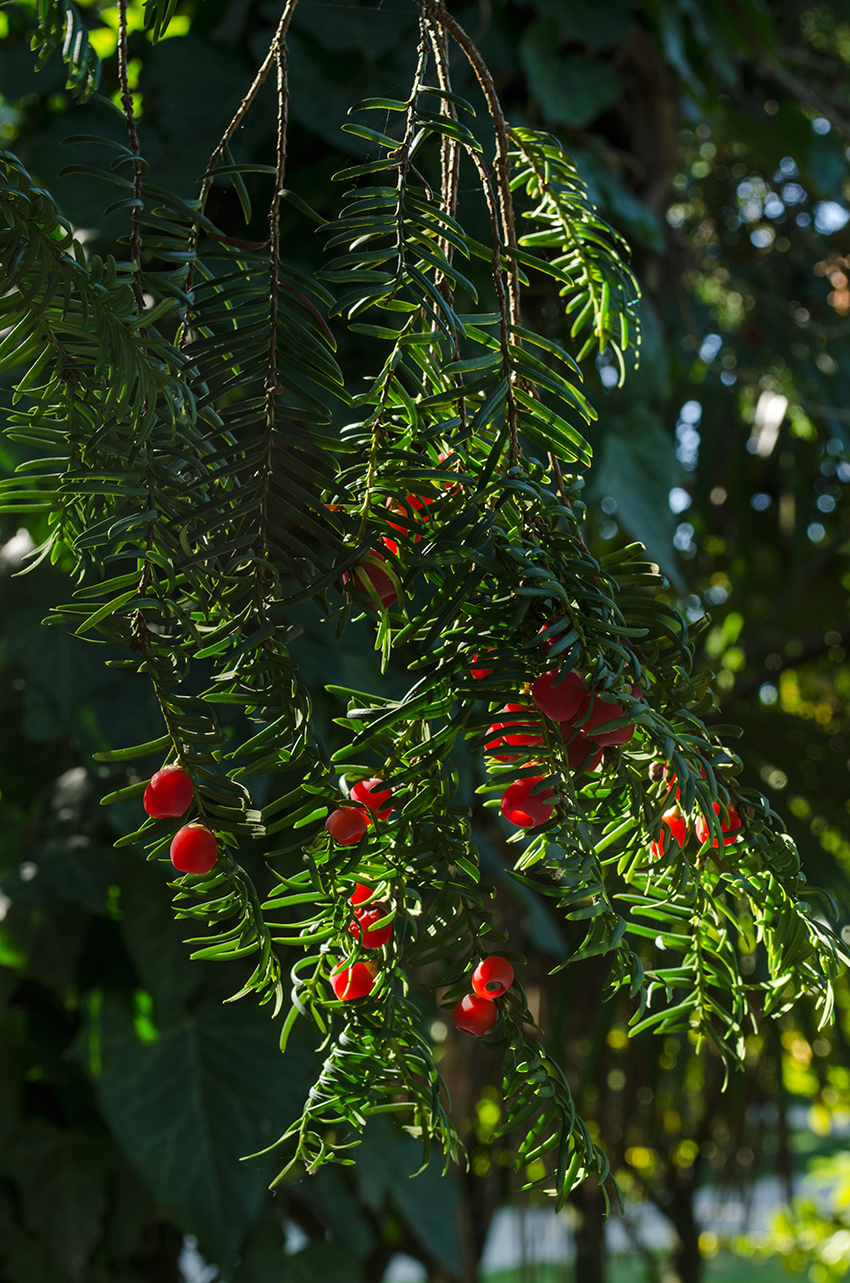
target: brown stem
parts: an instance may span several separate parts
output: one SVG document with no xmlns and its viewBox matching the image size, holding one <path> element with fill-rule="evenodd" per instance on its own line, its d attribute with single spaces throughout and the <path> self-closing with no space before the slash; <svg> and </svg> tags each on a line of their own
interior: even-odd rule
<svg viewBox="0 0 850 1283">
<path fill-rule="evenodd" d="M 496 172 L 503 240 L 510 249 L 515 249 L 517 245 L 509 172 L 509 132 L 490 71 L 472 40 L 452 16 L 435 0 L 425 0 L 426 11 L 446 30 L 460 47 L 468 60 L 486 100 L 496 139 L 494 166 Z M 512 257 L 507 266 L 508 286 L 508 308 L 511 325 L 520 324 L 520 292 L 518 263 Z"/>
<path fill-rule="evenodd" d="M 453 138 L 443 137 L 441 141 L 441 195 L 445 211 L 452 218 L 456 217 L 458 195 L 460 148 L 458 142 Z M 438 83 L 441 89 L 449 93 L 451 88 L 448 57 L 448 42 L 446 33 L 426 19 L 428 36 L 433 50 Z M 435 282 L 448 303 L 452 302 L 452 287 L 450 277 L 441 274 Z M 454 120 L 458 119 L 457 109 L 452 101 L 444 98 L 442 105 L 445 114 Z M 453 246 L 450 240 L 441 238 L 439 244 L 448 262 L 452 262 Z"/>
<path fill-rule="evenodd" d="M 441 150 L 441 197 L 445 212 L 454 219 L 457 212 L 460 158 L 460 147 L 455 139 L 443 138 Z M 427 31 L 431 43 L 439 87 L 449 93 L 451 89 L 447 34 L 426 18 Z M 463 377 L 457 373 L 453 380 L 460 393 L 457 403 L 462 433 L 466 434 L 467 420 L 466 402 L 463 393 Z M 453 304 L 453 291 L 451 277 L 441 273 L 434 282 L 449 305 Z M 450 265 L 454 248 L 450 239 L 441 239 L 439 243 Z M 458 113 L 453 103 L 447 99 L 442 101 L 446 112 L 452 119 L 458 120 Z M 456 335 L 454 341 L 455 358 L 460 360 L 460 347 Z"/>
<path fill-rule="evenodd" d="M 493 245 L 492 276 L 495 287 L 500 320 L 502 367 L 507 383 L 507 394 L 509 437 L 509 464 L 512 468 L 518 463 L 519 455 L 517 410 L 513 387 L 511 360 L 509 348 L 510 336 L 510 314 L 501 263 L 497 209 L 487 169 L 478 153 L 470 150 L 470 157 L 478 170 L 483 192 L 490 212 Z"/>
<path fill-rule="evenodd" d="M 266 55 L 251 85 L 210 157 L 199 193 L 198 212 L 203 214 L 214 177 L 214 171 L 231 139 L 244 119 L 266 80 L 271 67 L 276 63 L 298 0 L 286 0 L 280 20 Z M 177 342 L 178 347 L 187 340 L 189 330 L 189 318 L 187 312 Z M 190 294 L 194 278 L 194 261 L 189 268 L 185 290 Z M 196 223 L 193 236 L 188 248 L 189 252 L 194 251 L 200 232 Z M 275 199 L 279 204 L 281 183 L 276 179 Z M 214 237 L 227 242 L 227 238 Z"/>
<path fill-rule="evenodd" d="M 119 25 L 117 51 L 121 103 L 127 125 L 130 149 L 133 156 L 132 164 L 134 196 L 138 204 L 134 208 L 131 220 L 130 243 L 130 257 L 135 265 L 134 278 L 134 290 L 139 314 L 145 309 L 141 276 L 141 236 L 139 213 L 143 198 L 141 154 L 134 112 L 133 99 L 129 85 L 127 33 L 127 0 L 118 0 Z"/>
<path fill-rule="evenodd" d="M 211 154 L 201 188 L 199 209 L 202 213 L 213 179 L 213 170 L 218 163 L 225 149 L 249 110 L 265 81 L 272 66 L 277 63 L 278 54 L 282 46 L 298 0 L 286 0 L 280 20 L 265 58 L 257 72 L 251 86 L 239 106 L 216 147 Z"/>
</svg>

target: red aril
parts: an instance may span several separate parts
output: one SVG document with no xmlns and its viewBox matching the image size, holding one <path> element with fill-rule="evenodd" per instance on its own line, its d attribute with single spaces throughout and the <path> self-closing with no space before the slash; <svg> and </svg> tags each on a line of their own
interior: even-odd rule
<svg viewBox="0 0 850 1283">
<path fill-rule="evenodd" d="M 500 719 L 492 724 L 488 729 L 485 741 L 485 752 L 500 761 L 515 761 L 528 754 L 504 753 L 496 751 L 504 746 L 519 747 L 537 746 L 543 744 L 543 738 L 539 731 L 539 725 L 531 709 L 527 705 L 509 704 L 501 711 Z"/>
<path fill-rule="evenodd" d="M 353 907 L 353 913 L 356 921 L 351 924 L 349 930 L 362 944 L 365 948 L 379 948 L 389 940 L 393 933 L 392 921 L 378 928 L 373 925 L 388 915 L 388 907 L 385 902 L 369 901 L 373 893 L 371 887 L 358 883 L 349 899 Z"/>
<path fill-rule="evenodd" d="M 475 679 L 481 679 L 492 674 L 494 668 L 470 668 L 470 675 Z M 476 653 L 473 657 L 473 664 L 479 659 L 479 653 Z M 484 656 L 490 653 L 488 652 L 484 652 Z"/>
<path fill-rule="evenodd" d="M 353 800 L 373 813 L 378 820 L 386 820 L 393 810 L 392 804 L 387 805 L 388 800 L 392 797 L 392 790 L 383 786 L 383 781 L 379 778 L 359 781 L 353 785 L 350 791 L 350 795 Z M 367 822 L 371 822 L 372 815 L 366 815 Z"/>
<path fill-rule="evenodd" d="M 435 501 L 436 496 L 418 496 L 411 493 L 406 496 L 407 505 L 399 503 L 392 503 L 390 509 L 394 514 L 401 514 L 409 521 L 428 522 L 428 513 L 422 510 Z M 389 526 L 403 535 L 408 542 L 420 542 L 422 535 L 417 532 L 412 532 L 409 525 L 402 525 L 392 521 L 388 521 Z M 382 541 L 395 555 L 398 551 L 398 542 L 388 536 L 382 536 Z M 411 518 L 409 509 L 413 510 L 415 517 Z"/>
<path fill-rule="evenodd" d="M 592 695 L 590 700 L 584 704 L 584 708 L 589 707 L 589 713 L 580 728 L 584 734 L 590 736 L 596 743 L 605 747 L 623 745 L 631 740 L 635 729 L 633 725 L 617 728 L 597 730 L 612 721 L 626 716 L 626 712 L 620 703 L 604 699 L 599 695 Z"/>
<path fill-rule="evenodd" d="M 177 763 L 162 768 L 152 776 L 144 792 L 143 805 L 148 815 L 154 818 L 175 818 L 184 814 L 193 799 L 193 782 L 187 771 Z"/>
<path fill-rule="evenodd" d="M 539 647 L 544 653 L 548 653 L 553 647 L 558 639 L 557 635 L 554 637 L 550 636 L 541 639 L 539 643 Z M 553 620 L 545 624 L 538 630 L 538 636 L 544 633 L 553 626 L 556 621 Z"/>
<path fill-rule="evenodd" d="M 573 723 L 566 722 L 561 724 L 560 728 L 564 738 L 568 761 L 570 768 L 574 773 L 594 771 L 600 765 L 605 751 L 581 731 L 576 731 Z"/>
<path fill-rule="evenodd" d="M 447 465 L 449 471 L 458 471 L 463 465 L 463 460 L 461 456 L 452 451 L 446 452 L 440 451 L 438 455 L 439 463 Z M 445 481 L 441 483 L 445 489 L 450 492 L 457 492 L 460 488 L 459 482 L 453 481 Z"/>
<path fill-rule="evenodd" d="M 660 840 L 650 842 L 650 848 L 653 859 L 660 859 L 664 853 L 665 840 L 666 834 L 670 834 L 670 845 L 671 851 L 675 843 L 680 850 L 684 847 L 687 835 L 687 823 L 679 807 L 673 807 L 662 815 L 662 827 Z"/>
<path fill-rule="evenodd" d="M 363 811 L 357 807 L 340 807 L 331 813 L 327 818 L 324 825 L 325 829 L 334 840 L 341 845 L 352 845 L 361 840 L 368 827 L 368 821 Z"/>
<path fill-rule="evenodd" d="M 721 819 L 720 829 L 724 835 L 723 840 L 724 846 L 735 842 L 740 833 L 742 827 L 739 813 L 733 805 L 728 806 L 728 819 Z M 710 833 L 709 825 L 705 816 L 701 815 L 697 819 L 695 825 L 695 831 L 698 841 L 702 844 L 708 840 Z M 721 814 L 721 808 L 719 803 L 715 802 L 711 804 L 716 816 Z M 719 843 L 716 839 L 712 841 L 712 847 L 717 847 Z"/>
<path fill-rule="evenodd" d="M 501 810 L 506 819 L 519 827 L 531 828 L 540 826 L 548 821 L 555 812 L 550 800 L 554 798 L 553 790 L 547 788 L 534 793 L 535 788 L 543 782 L 544 776 L 522 778 L 509 785 L 501 799 Z"/>
<path fill-rule="evenodd" d="M 677 778 L 670 765 L 668 764 L 663 767 L 661 778 L 663 783 L 667 789 L 672 791 L 672 795 L 675 801 L 679 801 L 681 796 L 679 788 L 677 784 Z"/>
<path fill-rule="evenodd" d="M 175 868 L 181 872 L 198 875 L 209 873 L 216 863 L 218 851 L 215 835 L 207 826 L 200 823 L 192 823 L 183 827 L 175 834 L 170 846 L 170 858 Z"/>
<path fill-rule="evenodd" d="M 552 669 L 541 674 L 534 682 L 531 688 L 532 699 L 539 709 L 554 721 L 563 721 L 572 717 L 577 711 L 585 694 L 585 686 L 583 678 L 574 669 L 561 678 L 560 670 Z"/>
<path fill-rule="evenodd" d="M 345 586 L 353 579 L 353 587 L 360 597 L 366 598 L 366 604 L 376 609 L 379 601 L 382 608 L 387 609 L 397 600 L 398 594 L 395 584 L 389 575 L 375 562 L 385 562 L 385 557 L 379 551 L 371 550 L 367 559 L 354 568 L 353 572 L 344 572 L 342 578 Z M 391 551 L 398 551 L 395 547 Z"/>
<path fill-rule="evenodd" d="M 457 1004 L 454 1010 L 454 1022 L 457 1029 L 477 1037 L 481 1036 L 490 1030 L 498 1019 L 498 1009 L 493 1001 L 474 994 L 469 994 L 462 998 Z"/>
<path fill-rule="evenodd" d="M 510 963 L 501 956 L 495 955 L 483 960 L 476 968 L 472 976 L 472 988 L 479 997 L 491 1000 L 501 997 L 514 982 L 514 972 Z"/>
<path fill-rule="evenodd" d="M 349 931 L 366 949 L 377 949 L 386 943 L 393 935 L 393 922 L 388 922 L 378 927 L 374 925 L 387 915 L 387 907 L 383 905 L 379 907 L 355 911 L 356 921 L 350 924 Z"/>
<path fill-rule="evenodd" d="M 670 765 L 671 764 L 667 764 L 662 767 L 661 779 L 667 789 L 672 791 L 672 795 L 675 801 L 680 801 L 680 790 L 678 786 L 677 778 Z M 702 778 L 707 779 L 704 767 L 700 766 L 699 773 Z"/>
<path fill-rule="evenodd" d="M 337 998 L 343 1001 L 349 1001 L 367 996 L 373 990 L 377 969 L 373 963 L 357 961 L 351 966 L 344 969 L 331 976 L 330 983 Z"/>
</svg>

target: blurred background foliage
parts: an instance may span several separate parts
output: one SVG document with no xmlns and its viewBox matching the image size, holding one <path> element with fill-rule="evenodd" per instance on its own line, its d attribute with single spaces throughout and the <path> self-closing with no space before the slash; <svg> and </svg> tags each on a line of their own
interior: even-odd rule
<svg viewBox="0 0 850 1283">
<path fill-rule="evenodd" d="M 850 909 L 850 613 L 850 171 L 850 21 L 840 5 L 726 0 L 703 6 L 688 0 L 486 0 L 449 7 L 483 50 L 511 120 L 557 131 L 578 164 L 602 213 L 628 239 L 643 292 L 641 360 L 620 389 L 612 366 L 598 363 L 587 541 L 597 555 L 637 537 L 670 580 L 669 599 L 702 629 L 702 663 L 718 672 L 719 722 L 740 724 L 747 777 L 785 817 L 810 878 Z M 325 1170 L 266 1196 L 275 1158 L 239 1161 L 273 1140 L 312 1079 L 313 1049 L 295 1042 L 283 1076 L 272 1022 L 253 1006 L 221 1004 L 242 980 L 227 967 L 190 964 L 161 870 L 111 842 L 136 821 L 132 806 L 99 809 L 108 779 L 92 753 L 158 733 L 156 709 L 89 649 L 39 623 L 66 590 L 61 569 L 15 579 L 23 554 L 44 536 L 36 516 L 28 529 L 5 517 L 0 528 L 0 1271 L 4 1283 L 137 1283 L 199 1277 L 192 1235 L 215 1277 L 246 1283 L 380 1280 L 397 1252 L 417 1260 L 430 1281 L 475 1280 L 492 1218 L 510 1196 L 488 1051 L 433 1024 L 457 1120 L 472 1129 L 470 1172 L 413 1171 L 417 1146 L 390 1125 L 371 1128 L 354 1168 Z M 719 1231 L 705 1219 L 699 1191 L 743 1198 L 770 1178 L 776 1198 L 797 1194 L 805 1163 L 818 1156 L 817 1183 L 770 1227 L 736 1242 L 746 1270 L 776 1275 L 778 1259 L 816 1283 L 845 1277 L 850 1257 L 847 1162 L 839 1153 L 850 1124 L 850 988 L 827 1038 L 801 1009 L 749 1040 L 747 1067 L 722 1093 L 722 1065 L 681 1038 L 627 1039 L 625 1008 L 599 1005 L 569 971 L 546 975 L 570 943 L 542 906 L 501 876 L 500 831 L 480 812 L 477 835 L 489 876 L 500 881 L 503 919 L 529 955 L 527 980 L 572 1072 L 578 1107 L 607 1149 L 632 1208 L 652 1203 L 675 1231 L 673 1251 L 659 1253 L 634 1219 L 631 1272 L 607 1257 L 598 1193 L 586 1185 L 568 1205 L 576 1258 L 556 1276 L 592 1280 L 734 1277 Z M 279 20 L 277 0 L 180 0 L 165 41 L 151 45 L 140 4 L 130 5 L 130 74 L 151 181 L 190 197 Z M 362 155 L 360 139 L 339 131 L 352 102 L 406 84 L 416 47 L 416 13 L 412 3 L 300 0 L 291 30 L 289 171 L 301 197 L 327 217 L 337 210 L 331 174 Z M 36 74 L 29 46 L 35 4 L 15 0 L 0 10 L 0 141 L 17 153 L 95 250 L 120 254 L 124 223 L 63 167 L 86 162 L 86 146 L 63 147 L 70 134 L 121 136 L 121 120 L 101 104 L 74 105 L 57 54 Z M 305 636 L 295 649 L 329 739 L 339 709 L 320 688 L 329 678 L 366 690 L 376 664 L 364 624 L 350 630 L 344 655 L 304 614 Z M 319 266 L 322 243 L 286 205 L 281 213 L 284 251 L 302 272 Z M 107 61 L 116 51 L 117 8 L 95 2 L 79 6 L 94 49 Z M 259 110 L 232 142 L 236 160 L 267 162 L 275 119 Z M 215 188 L 210 214 L 230 234 L 249 238 L 233 188 Z M 535 323 L 569 343 L 556 298 L 538 284 Z M 343 337 L 341 364 L 358 362 L 357 335 Z M 101 93 L 118 100 L 113 62 L 106 62 Z M 13 446 L 0 442 L 2 471 L 18 462 Z"/>
</svg>

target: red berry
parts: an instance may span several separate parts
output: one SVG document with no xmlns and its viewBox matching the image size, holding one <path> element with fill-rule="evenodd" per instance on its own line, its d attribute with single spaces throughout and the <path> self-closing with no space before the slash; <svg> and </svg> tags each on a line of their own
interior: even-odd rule
<svg viewBox="0 0 850 1283">
<path fill-rule="evenodd" d="M 335 841 L 341 845 L 352 845 L 361 840 L 368 827 L 368 821 L 363 811 L 357 807 L 340 807 L 328 816 L 324 824 L 325 829 Z"/>
<path fill-rule="evenodd" d="M 462 462 L 461 457 L 452 451 L 448 452 L 440 451 L 438 454 L 438 459 L 441 464 L 447 464 L 450 471 L 455 471 Z M 451 492 L 459 490 L 459 486 L 457 482 L 449 481 L 444 481 L 442 484 L 445 489 Z"/>
<path fill-rule="evenodd" d="M 596 728 L 614 720 L 623 718 L 626 714 L 622 704 L 591 695 L 579 712 L 583 713 L 586 708 L 590 708 L 589 714 L 581 727 L 582 732 L 591 737 L 596 743 L 605 747 L 625 745 L 632 737 L 635 729 L 634 725 L 613 729 L 598 731 Z"/>
<path fill-rule="evenodd" d="M 472 976 L 472 988 L 479 997 L 491 1000 L 501 997 L 513 983 L 514 973 L 512 966 L 507 960 L 497 955 L 485 959 L 477 966 Z"/>
<path fill-rule="evenodd" d="M 471 668 L 470 671 L 471 676 L 475 679 L 481 679 L 492 674 L 494 668 L 485 668 Z M 473 664 L 479 659 L 479 655 L 477 652 L 473 657 Z M 489 654 L 489 652 L 484 652 L 484 654 Z"/>
<path fill-rule="evenodd" d="M 354 568 L 353 575 L 353 586 L 358 595 L 366 599 L 367 604 L 375 608 L 378 600 L 382 608 L 387 609 L 396 601 L 398 594 L 395 584 L 387 573 L 375 562 L 385 562 L 385 557 L 380 552 L 373 550 L 368 553 L 368 559 Z M 349 572 L 344 572 L 342 578 L 345 585 L 349 583 L 351 576 Z M 391 551 L 398 551 L 394 546 Z"/>
<path fill-rule="evenodd" d="M 374 925 L 386 916 L 387 910 L 386 906 L 355 912 L 356 921 L 351 924 L 349 929 L 352 935 L 367 949 L 378 949 L 392 937 L 393 931 L 392 921 L 375 929 Z"/>
<path fill-rule="evenodd" d="M 144 792 L 143 805 L 148 815 L 154 818 L 175 818 L 183 815 L 188 808 L 193 798 L 193 784 L 190 775 L 179 765 L 173 764 L 164 767 L 153 775 Z"/>
<path fill-rule="evenodd" d="M 382 902 L 373 902 L 364 908 L 357 907 L 372 896 L 372 889 L 359 882 L 349 899 L 352 906 L 356 921 L 350 925 L 349 931 L 367 948 L 379 948 L 389 940 L 393 933 L 393 925 L 391 921 L 375 930 L 374 925 L 387 915 L 387 906 Z"/>
<path fill-rule="evenodd" d="M 400 503 L 391 503 L 391 512 L 403 514 L 410 521 L 408 508 L 413 509 L 416 516 L 414 520 L 427 523 L 428 517 L 427 512 L 420 512 L 425 506 L 433 503 L 436 496 L 419 497 L 411 493 L 407 495 L 407 507 Z M 394 555 L 398 553 L 398 542 L 389 536 L 382 536 L 382 541 Z M 411 537 L 411 532 L 408 526 L 401 525 L 392 521 L 388 521 L 389 526 L 407 536 L 408 541 Z M 413 543 L 420 542 L 422 536 L 418 533 L 412 533 Z"/>
<path fill-rule="evenodd" d="M 373 889 L 361 883 L 356 883 L 354 890 L 349 898 L 349 902 L 355 907 L 359 906 L 370 899 L 373 894 Z"/>
<path fill-rule="evenodd" d="M 570 768 L 574 773 L 594 771 L 602 761 L 604 750 L 581 731 L 576 731 L 572 722 L 563 722 L 560 727 L 565 743 Z"/>
<path fill-rule="evenodd" d="M 574 669 L 561 678 L 559 669 L 552 669 L 540 675 L 532 685 L 531 694 L 535 703 L 546 715 L 555 721 L 563 721 L 572 717 L 577 711 L 585 693 L 584 679 Z"/>
<path fill-rule="evenodd" d="M 373 990 L 377 969 L 373 963 L 357 961 L 351 966 L 344 969 L 331 976 L 330 983 L 337 998 L 345 1001 L 349 1001 L 366 996 Z"/>
<path fill-rule="evenodd" d="M 462 998 L 457 1004 L 454 1010 L 454 1022 L 457 1029 L 478 1037 L 488 1032 L 497 1021 L 499 1013 L 494 1002 L 486 998 L 482 998 L 473 993 Z"/>
<path fill-rule="evenodd" d="M 728 819 L 721 820 L 721 831 L 725 835 L 723 839 L 724 846 L 735 842 L 740 832 L 742 826 L 739 814 L 734 806 L 730 805 L 728 809 Z M 710 832 L 708 820 L 702 815 L 697 818 L 695 825 L 695 830 L 697 838 L 701 844 L 707 842 Z M 715 802 L 711 804 L 715 814 L 720 815 L 720 804 Z M 711 844 L 716 848 L 719 844 L 715 838 Z"/>
<path fill-rule="evenodd" d="M 671 848 L 676 843 L 680 849 L 684 847 L 687 834 L 687 825 L 684 817 L 678 807 L 673 807 L 662 815 L 662 831 L 660 839 L 649 843 L 653 859 L 660 859 L 664 853 L 664 828 L 668 831 L 672 839 Z"/>
<path fill-rule="evenodd" d="M 527 705 L 509 704 L 501 711 L 502 719 L 492 724 L 488 729 L 485 744 L 485 752 L 501 761 L 516 761 L 525 754 L 505 754 L 494 751 L 506 745 L 515 746 L 534 746 L 542 744 L 543 739 L 531 709 Z M 504 714 L 510 715 L 505 719 Z"/>
<path fill-rule="evenodd" d="M 383 786 L 383 781 L 379 778 L 359 781 L 352 786 L 350 793 L 352 799 L 366 808 L 371 813 L 366 816 L 367 822 L 371 822 L 373 815 L 379 820 L 386 820 L 394 808 L 392 804 L 385 805 L 392 795 L 392 790 Z"/>
<path fill-rule="evenodd" d="M 216 863 L 218 851 L 215 835 L 207 826 L 200 823 L 192 823 L 183 827 L 175 834 L 170 846 L 170 857 L 175 868 L 181 872 L 193 874 L 205 874 L 210 872 Z"/>
<path fill-rule="evenodd" d="M 670 765 L 668 764 L 663 768 L 662 781 L 669 790 L 673 790 L 673 794 L 674 800 L 679 801 L 681 795 L 679 787 L 677 785 L 677 778 Z"/>
<path fill-rule="evenodd" d="M 545 653 L 551 650 L 558 639 L 557 637 L 549 637 L 542 639 L 539 643 L 539 648 Z M 538 631 L 538 635 L 545 633 L 557 621 L 551 621 L 542 626 Z"/>
<path fill-rule="evenodd" d="M 549 803 L 554 796 L 552 789 L 545 789 L 538 792 L 532 792 L 542 781 L 544 776 L 523 778 L 509 785 L 502 797 L 501 810 L 506 819 L 519 827 L 531 828 L 540 826 L 548 821 L 554 812 L 554 806 Z"/>
<path fill-rule="evenodd" d="M 668 789 L 673 791 L 674 800 L 678 801 L 680 798 L 680 790 L 677 784 L 677 778 L 670 765 L 668 764 L 663 767 L 661 778 L 663 783 Z M 707 778 L 704 767 L 700 766 L 699 773 L 703 780 Z"/>
<path fill-rule="evenodd" d="M 392 505 L 392 510 L 403 515 L 409 519 L 408 508 L 413 510 L 418 516 L 418 520 L 428 521 L 428 513 L 421 510 L 434 502 L 436 496 L 418 496 L 410 493 L 406 496 L 407 506 L 398 502 Z M 392 528 L 403 532 L 407 530 L 407 526 L 389 522 Z M 421 535 L 415 534 L 415 541 L 420 541 Z"/>
</svg>

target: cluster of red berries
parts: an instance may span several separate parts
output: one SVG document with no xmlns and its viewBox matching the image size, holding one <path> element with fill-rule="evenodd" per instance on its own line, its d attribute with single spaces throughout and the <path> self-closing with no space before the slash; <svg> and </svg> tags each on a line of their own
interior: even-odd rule
<svg viewBox="0 0 850 1283">
<path fill-rule="evenodd" d="M 485 959 L 476 967 L 471 980 L 473 992 L 464 996 L 455 1006 L 453 1017 L 456 1028 L 477 1037 L 483 1036 L 495 1025 L 499 1014 L 495 999 L 502 997 L 514 982 L 514 973 L 511 964 L 501 956 L 495 955 Z"/>
<path fill-rule="evenodd" d="M 194 794 L 192 778 L 185 769 L 176 763 L 164 767 L 153 775 L 144 792 L 143 803 L 145 811 L 153 818 L 177 818 L 183 815 L 191 804 Z M 205 874 L 210 872 L 216 863 L 218 851 L 215 835 L 205 824 L 194 822 L 180 828 L 172 840 L 170 848 L 171 861 L 178 871 L 193 874 Z"/>
<path fill-rule="evenodd" d="M 634 724 L 613 728 L 610 724 L 628 716 L 623 704 L 587 686 L 582 675 L 575 670 L 566 672 L 553 668 L 542 673 L 532 684 L 530 692 L 534 707 L 528 703 L 508 703 L 489 727 L 484 751 L 498 761 L 509 762 L 534 758 L 533 749 L 543 743 L 540 712 L 557 725 L 563 738 L 570 768 L 575 773 L 598 769 L 606 747 L 621 746 L 629 742 L 634 734 Z M 501 811 L 510 822 L 520 827 L 536 827 L 548 821 L 554 812 L 554 791 L 544 786 L 544 776 L 522 778 L 509 785 L 502 798 Z M 471 668 L 471 675 L 476 678 L 487 677 L 493 670 L 486 668 Z M 642 700 L 640 687 L 633 685 L 630 692 L 633 699 Z M 504 752 L 505 748 L 522 750 L 518 752 Z"/>
<path fill-rule="evenodd" d="M 367 780 L 359 781 L 350 789 L 350 797 L 357 805 L 339 807 L 327 817 L 324 827 L 331 837 L 340 845 L 353 845 L 360 841 L 374 820 L 385 821 L 392 812 L 393 806 L 388 803 L 393 791 L 383 786 L 383 782 L 379 777 Z"/>
<path fill-rule="evenodd" d="M 679 804 L 680 790 L 676 785 L 676 775 L 659 763 L 655 777 L 663 780 L 670 790 L 674 790 L 674 805 L 663 813 L 661 820 L 661 834 L 659 839 L 651 841 L 650 848 L 653 859 L 660 859 L 665 853 L 665 840 L 671 849 L 675 845 L 680 850 L 684 848 L 689 835 L 689 827 L 685 816 Z M 724 846 L 733 844 L 741 834 L 742 822 L 737 808 L 730 804 L 726 809 L 726 818 L 721 818 L 720 825 Z M 710 829 L 708 819 L 701 813 L 694 822 L 694 832 L 700 847 L 708 840 Z M 715 801 L 712 805 L 715 815 L 720 816 L 722 807 Z M 718 839 L 714 839 L 711 847 L 719 847 Z M 702 767 L 699 772 L 705 777 Z"/>
<path fill-rule="evenodd" d="M 373 889 L 358 882 L 349 900 L 352 907 L 354 921 L 349 925 L 349 931 L 364 949 L 378 949 L 388 942 L 394 933 L 392 921 L 377 925 L 389 914 L 387 903 L 373 900 Z M 369 961 L 357 961 L 331 976 L 331 985 L 336 997 L 344 1001 L 350 1001 L 368 995 L 372 990 L 377 972 L 376 965 Z"/>
</svg>

